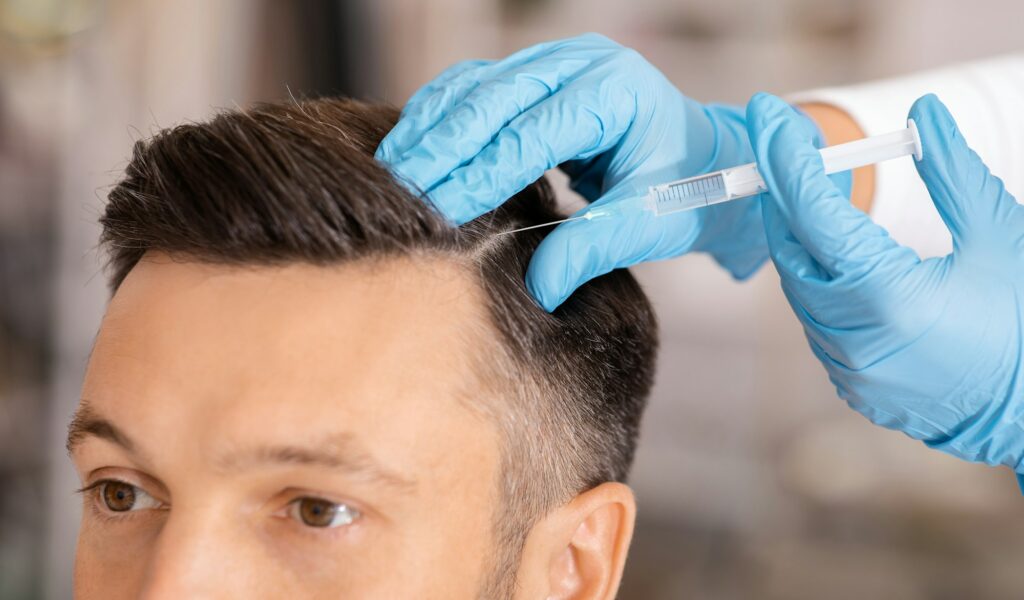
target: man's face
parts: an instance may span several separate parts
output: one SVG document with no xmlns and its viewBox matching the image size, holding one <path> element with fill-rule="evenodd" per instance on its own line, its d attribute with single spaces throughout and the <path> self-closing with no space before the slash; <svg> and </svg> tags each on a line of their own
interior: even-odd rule
<svg viewBox="0 0 1024 600">
<path fill-rule="evenodd" d="M 127 278 L 109 306 L 88 367 L 72 455 L 86 491 L 74 581 L 78 597 L 286 597 L 449 598 L 474 596 L 488 571 L 494 543 L 491 529 L 498 498 L 499 438 L 492 423 L 469 405 L 484 402 L 471 359 L 488 327 L 479 291 L 458 267 L 440 260 L 411 259 L 337 266 L 232 267 L 173 261 L 165 255 L 148 255 Z"/>
</svg>

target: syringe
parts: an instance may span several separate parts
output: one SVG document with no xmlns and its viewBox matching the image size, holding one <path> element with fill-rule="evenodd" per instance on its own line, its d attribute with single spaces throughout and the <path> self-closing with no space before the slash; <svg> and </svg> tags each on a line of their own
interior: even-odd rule
<svg viewBox="0 0 1024 600">
<path fill-rule="evenodd" d="M 758 171 L 756 162 L 744 165 L 650 187 L 647 198 L 647 208 L 659 216 L 743 198 L 766 192 L 767 188 Z M 910 118 L 905 129 L 823 148 L 820 152 L 826 174 L 833 174 L 912 154 L 920 161 L 922 156 L 921 142 L 915 122 Z"/>
<path fill-rule="evenodd" d="M 758 171 L 756 163 L 742 165 L 650 187 L 642 200 L 642 209 L 652 212 L 657 217 L 748 197 L 767 191 L 767 186 Z M 912 154 L 919 162 L 923 154 L 918 129 L 913 119 L 909 119 L 906 128 L 892 132 L 823 148 L 820 152 L 826 174 L 833 174 Z M 578 216 L 505 232 L 510 233 L 576 220 L 589 220 L 621 213 L 620 207 L 615 205 L 593 207 Z"/>
</svg>

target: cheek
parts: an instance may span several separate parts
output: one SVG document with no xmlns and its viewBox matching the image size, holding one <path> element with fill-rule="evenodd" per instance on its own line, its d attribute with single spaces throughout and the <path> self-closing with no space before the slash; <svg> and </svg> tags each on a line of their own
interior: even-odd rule
<svg viewBox="0 0 1024 600">
<path fill-rule="evenodd" d="M 75 598 L 99 598 L 114 599 L 139 597 L 144 581 L 144 574 L 159 531 L 135 531 L 130 535 L 113 532 L 87 514 L 83 514 L 77 546 L 74 571 Z"/>
<path fill-rule="evenodd" d="M 469 527 L 463 518 L 476 508 L 461 506 L 449 497 L 448 502 L 422 507 L 422 512 L 410 519 L 399 522 L 383 522 L 365 523 L 366 527 L 350 536 L 345 533 L 330 541 L 306 533 L 268 529 L 260 543 L 268 551 L 267 560 L 286 580 L 290 589 L 299 591 L 293 597 L 316 598 L 417 598 L 423 599 L 475 598 L 482 578 L 482 568 L 490 554 L 489 546 L 490 532 Z M 257 574 L 264 580 L 260 586 L 264 589 L 273 584 L 267 580 L 270 568 Z"/>
<path fill-rule="evenodd" d="M 402 520 L 403 532 L 396 538 L 395 553 L 390 556 L 382 556 L 378 564 L 387 566 L 399 559 L 398 569 L 402 571 L 409 582 L 418 582 L 418 586 L 407 586 L 400 597 L 476 598 L 480 586 L 489 574 L 496 551 L 494 537 L 496 499 L 490 487 L 487 469 L 477 472 L 467 469 L 454 476 L 436 482 L 441 484 L 430 493 L 423 494 L 417 504 L 414 517 Z"/>
<path fill-rule="evenodd" d="M 479 504 L 461 504 L 456 496 L 438 497 L 438 501 L 421 506 L 414 517 L 400 524 L 378 523 L 352 536 L 330 540 L 297 530 L 281 521 L 249 523 L 232 533 L 184 527 L 182 515 L 166 522 L 107 523 L 88 515 L 83 518 L 75 564 L 75 598 L 136 598 L 155 593 L 166 597 L 188 597 L 210 592 L 231 597 L 376 598 L 475 598 L 492 554 L 490 524 Z"/>
</svg>

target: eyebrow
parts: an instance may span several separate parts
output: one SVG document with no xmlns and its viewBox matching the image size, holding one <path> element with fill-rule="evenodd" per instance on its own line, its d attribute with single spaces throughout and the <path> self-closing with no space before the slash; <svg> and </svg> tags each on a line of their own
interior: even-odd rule
<svg viewBox="0 0 1024 600">
<path fill-rule="evenodd" d="M 82 400 L 68 428 L 68 433 L 66 443 L 66 448 L 69 455 L 74 453 L 87 437 L 95 437 L 109 441 L 121 447 L 130 452 L 136 452 L 136 445 L 125 433 L 108 420 L 97 414 L 88 401 Z"/>
<path fill-rule="evenodd" d="M 317 466 L 344 471 L 367 480 L 384 484 L 402 490 L 410 490 L 416 486 L 415 480 L 400 475 L 379 464 L 369 453 L 362 449 L 353 437 L 348 432 L 326 436 L 315 443 L 307 445 L 275 445 L 259 446 L 228 454 L 217 461 L 219 468 L 228 471 L 238 471 L 255 468 L 293 465 L 308 466 Z"/>
<path fill-rule="evenodd" d="M 256 468 L 293 465 L 316 466 L 342 471 L 407 492 L 416 486 L 416 481 L 398 474 L 380 465 L 369 453 L 362 449 L 350 433 L 338 433 L 322 437 L 318 442 L 307 445 L 262 445 L 230 452 L 214 460 L 215 466 L 222 471 L 235 472 Z M 116 425 L 96 412 L 86 400 L 82 400 L 80 406 L 70 424 L 66 446 L 70 455 L 88 438 L 94 437 L 112 442 L 133 453 L 137 453 L 137 445 Z"/>
</svg>

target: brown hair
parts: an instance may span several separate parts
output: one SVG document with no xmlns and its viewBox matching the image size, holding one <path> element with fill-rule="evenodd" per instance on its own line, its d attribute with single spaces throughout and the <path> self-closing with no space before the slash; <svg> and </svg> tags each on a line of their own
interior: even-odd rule
<svg viewBox="0 0 1024 600">
<path fill-rule="evenodd" d="M 206 123 L 179 126 L 137 143 L 123 179 L 111 192 L 102 219 L 102 242 L 109 254 L 113 290 L 147 251 L 158 250 L 195 260 L 234 264 L 269 264 L 298 261 L 321 264 L 435 251 L 468 262 L 476 271 L 504 355 L 494 360 L 509 405 L 495 412 L 503 438 L 503 497 L 495 532 L 504 559 L 498 561 L 496 577 L 511 582 L 525 536 L 533 522 L 551 508 L 600 483 L 625 480 L 634 452 L 639 424 L 652 379 L 657 340 L 654 313 L 638 284 L 626 270 L 613 271 L 584 285 L 551 315 L 531 299 L 523 283 L 529 258 L 544 234 L 543 230 L 496 236 L 499 232 L 558 218 L 551 188 L 542 178 L 496 210 L 458 228 L 450 226 L 425 202 L 404 189 L 372 155 L 399 115 L 392 107 L 339 99 L 324 99 L 293 104 L 268 104 L 220 114 Z"/>
</svg>

